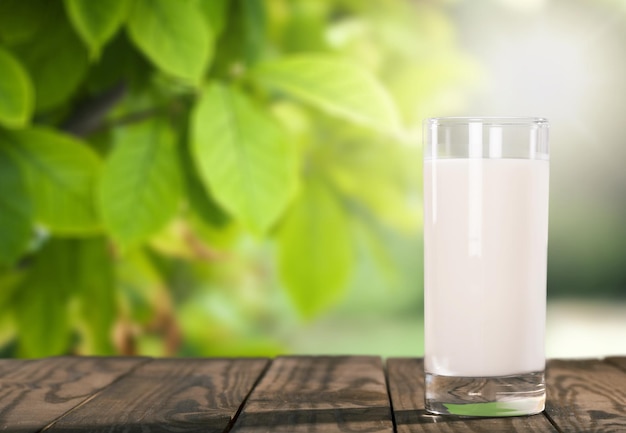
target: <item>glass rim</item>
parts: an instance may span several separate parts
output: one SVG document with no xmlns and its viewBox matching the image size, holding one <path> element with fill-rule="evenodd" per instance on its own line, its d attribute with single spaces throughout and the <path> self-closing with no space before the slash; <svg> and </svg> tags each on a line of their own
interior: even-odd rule
<svg viewBox="0 0 626 433">
<path fill-rule="evenodd" d="M 549 123 L 547 119 L 543 117 L 517 117 L 513 116 L 509 117 L 478 117 L 465 117 L 454 116 L 450 117 L 439 117 L 427 118 L 424 122 L 430 126 L 441 125 L 467 125 L 471 123 L 477 123 L 490 126 L 521 125 L 519 126 L 530 125 L 535 125 L 539 127 L 548 127 Z"/>
</svg>

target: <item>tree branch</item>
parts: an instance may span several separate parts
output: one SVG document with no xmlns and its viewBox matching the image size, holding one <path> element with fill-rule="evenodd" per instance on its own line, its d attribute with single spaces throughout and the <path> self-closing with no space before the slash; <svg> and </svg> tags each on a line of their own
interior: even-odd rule
<svg viewBox="0 0 626 433">
<path fill-rule="evenodd" d="M 85 137 L 100 128 L 106 115 L 126 94 L 127 86 L 122 82 L 100 94 L 80 102 L 69 117 L 62 124 L 61 129 L 74 135 L 81 137 Z"/>
<path fill-rule="evenodd" d="M 147 119 L 166 112 L 166 109 L 163 107 L 153 107 L 140 111 L 134 112 L 112 119 L 108 122 L 101 125 L 100 126 L 104 128 L 110 127 L 127 125 L 136 123 L 141 122 Z"/>
</svg>

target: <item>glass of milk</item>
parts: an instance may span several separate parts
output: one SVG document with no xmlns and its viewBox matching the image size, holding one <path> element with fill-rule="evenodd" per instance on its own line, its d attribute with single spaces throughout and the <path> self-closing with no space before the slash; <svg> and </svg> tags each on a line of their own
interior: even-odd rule
<svg viewBox="0 0 626 433">
<path fill-rule="evenodd" d="M 544 367 L 545 357 L 544 347 L 548 226 L 549 166 L 548 121 L 542 118 L 472 118 L 450 117 L 425 120 L 424 175 L 425 368 L 425 409 L 431 413 L 467 416 L 513 416 L 539 413 L 544 409 L 545 397 Z"/>
</svg>

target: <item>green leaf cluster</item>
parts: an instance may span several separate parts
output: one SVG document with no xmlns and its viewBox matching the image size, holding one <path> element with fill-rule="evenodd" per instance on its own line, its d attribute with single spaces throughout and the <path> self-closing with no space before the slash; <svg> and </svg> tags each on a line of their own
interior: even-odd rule
<svg viewBox="0 0 626 433">
<path fill-rule="evenodd" d="M 63 0 L 1 0 L 0 5 L 0 275 L 0 309 L 14 311 L 18 355 L 33 356 L 67 353 L 221 353 L 202 349 L 211 342 L 234 348 L 226 328 L 259 353 L 279 351 L 276 344 L 258 337 L 253 324 L 262 320 L 264 302 L 244 300 L 242 275 L 252 275 L 262 262 L 268 271 L 255 288 L 283 286 L 287 301 L 301 316 L 311 318 L 335 306 L 344 295 L 357 260 L 355 225 L 369 232 L 378 257 L 385 248 L 378 226 L 404 233 L 420 229 L 420 216 L 411 205 L 419 188 L 419 155 L 410 135 L 416 122 L 414 109 L 404 102 L 400 83 L 421 64 L 407 45 L 437 41 L 448 59 L 456 59 L 454 49 L 438 34 L 414 34 L 404 15 L 434 14 L 434 6 L 408 11 L 403 0 L 390 0 L 382 13 L 368 6 L 369 2 L 296 0 Z M 180 318 L 183 311 L 210 315 L 211 330 Z M 397 48 L 397 35 L 387 27 L 397 21 L 408 39 Z M 215 295 L 227 287 L 244 307 L 232 307 L 233 298 Z M 230 316 L 245 316 L 246 327 L 229 322 Z M 251 243 L 259 255 L 249 253 Z"/>
</svg>

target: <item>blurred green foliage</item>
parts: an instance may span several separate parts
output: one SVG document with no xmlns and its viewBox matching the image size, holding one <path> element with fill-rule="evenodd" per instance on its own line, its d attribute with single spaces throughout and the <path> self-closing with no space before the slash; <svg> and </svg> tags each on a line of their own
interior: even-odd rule
<svg viewBox="0 0 626 433">
<path fill-rule="evenodd" d="M 419 139 L 421 119 L 428 113 L 460 106 L 464 90 L 476 80 L 476 67 L 456 49 L 452 29 L 438 2 L 319 0 L 0 0 L 0 339 L 3 356 L 41 356 L 68 353 L 93 354 L 211 355 L 272 354 L 288 350 L 269 331 L 280 329 L 297 315 L 314 318 L 342 300 L 361 255 L 366 253 L 381 274 L 394 279 L 398 238 L 419 238 L 421 184 Z"/>
</svg>

